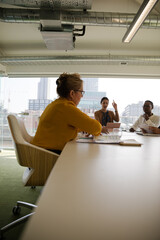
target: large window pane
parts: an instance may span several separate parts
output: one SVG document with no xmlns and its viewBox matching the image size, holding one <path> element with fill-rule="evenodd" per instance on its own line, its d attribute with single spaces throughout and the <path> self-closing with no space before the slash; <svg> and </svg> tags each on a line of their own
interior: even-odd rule
<svg viewBox="0 0 160 240">
<path fill-rule="evenodd" d="M 136 120 L 143 111 L 142 107 L 144 100 L 151 100 L 154 104 L 154 108 L 153 112 L 158 115 L 160 115 L 159 91 L 160 87 L 160 79 L 134 79 L 112 78 L 83 78 L 85 94 L 78 107 L 92 118 L 94 117 L 94 111 L 101 108 L 100 101 L 102 97 L 106 96 L 110 99 L 109 109 L 113 111 L 112 103 L 113 99 L 117 103 L 120 116 L 121 126 L 126 129 L 130 127 L 132 123 Z M 26 127 L 30 135 L 34 135 L 38 125 L 39 118 L 46 106 L 56 98 L 57 98 L 56 87 L 56 78 L 13 78 L 1 77 L 0 80 L 0 148 L 13 148 L 10 132 L 8 127 L 7 116 L 10 112 L 16 114 L 24 119 Z"/>
</svg>

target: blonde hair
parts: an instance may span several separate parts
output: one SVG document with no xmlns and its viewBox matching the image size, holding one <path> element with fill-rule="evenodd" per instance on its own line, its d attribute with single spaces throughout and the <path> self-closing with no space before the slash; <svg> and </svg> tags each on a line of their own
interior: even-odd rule
<svg viewBox="0 0 160 240">
<path fill-rule="evenodd" d="M 81 87 L 83 80 L 81 79 L 79 74 L 77 73 L 70 74 L 66 73 L 64 73 L 59 76 L 60 77 L 56 80 L 57 88 L 57 92 L 60 97 L 68 98 L 66 97 L 68 97 L 71 90 L 79 90 Z"/>
</svg>

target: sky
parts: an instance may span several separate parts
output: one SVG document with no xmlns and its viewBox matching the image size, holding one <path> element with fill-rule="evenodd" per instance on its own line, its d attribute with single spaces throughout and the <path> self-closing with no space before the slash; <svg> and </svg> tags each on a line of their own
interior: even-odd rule
<svg viewBox="0 0 160 240">
<path fill-rule="evenodd" d="M 7 108 L 9 112 L 13 112 L 18 113 L 25 111 L 28 107 L 28 99 L 37 99 L 37 95 L 38 83 L 40 80 L 40 78 L 14 78 L 4 78 L 2 79 L 1 80 L 1 94 L 0 98 L 4 104 L 4 108 Z M 52 78 L 50 89 L 50 94 L 48 95 L 52 96 L 51 99 L 53 99 L 57 97 L 56 91 L 55 88 L 55 80 Z"/>
<path fill-rule="evenodd" d="M 120 115 L 124 110 L 124 109 L 128 104 L 137 103 L 140 101 L 150 100 L 153 101 L 154 105 L 160 105 L 160 79 L 139 79 L 107 78 L 105 79 L 99 79 L 99 85 L 98 90 L 105 92 L 110 101 L 109 108 L 111 108 L 113 99 L 117 104 Z M 28 108 L 28 99 L 37 99 L 37 89 L 40 78 L 32 78 L 28 79 L 24 78 L 2 78 L 1 81 L 1 93 L 0 98 L 3 103 L 5 108 L 7 108 L 10 112 L 14 112 L 16 113 L 24 111 Z M 57 98 L 56 90 L 56 86 L 55 82 L 56 78 L 51 78 L 50 93 L 50 97 L 53 101 L 53 99 Z"/>
<path fill-rule="evenodd" d="M 109 107 L 113 107 L 112 106 L 113 99 L 116 102 L 120 113 L 121 113 L 125 110 L 124 109 L 128 104 L 137 103 L 140 101 L 151 100 L 154 104 L 155 105 L 159 105 L 160 107 L 160 79 L 123 79 L 121 78 L 117 79 L 113 78 L 109 78 L 104 80 L 103 79 L 99 79 L 99 91 L 106 91 L 106 96 L 109 98 L 110 102 Z"/>
</svg>

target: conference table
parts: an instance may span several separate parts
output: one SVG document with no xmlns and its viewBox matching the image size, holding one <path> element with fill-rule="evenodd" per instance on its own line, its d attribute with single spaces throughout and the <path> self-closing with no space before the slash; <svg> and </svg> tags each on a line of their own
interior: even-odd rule
<svg viewBox="0 0 160 240">
<path fill-rule="evenodd" d="M 67 143 L 52 171 L 37 203 L 38 207 L 35 213 L 28 222 L 21 239 L 24 240 L 118 240 L 156 240 L 160 239 L 160 137 L 152 136 L 141 136 L 134 133 L 123 133 L 122 139 L 135 139 L 143 144 L 139 147 L 135 146 L 121 146 L 117 144 L 106 144 L 78 143 L 74 141 Z"/>
</svg>

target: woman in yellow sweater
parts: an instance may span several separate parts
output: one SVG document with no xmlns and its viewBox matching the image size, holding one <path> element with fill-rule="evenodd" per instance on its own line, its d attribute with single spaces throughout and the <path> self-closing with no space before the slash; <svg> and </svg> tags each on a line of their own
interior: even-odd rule
<svg viewBox="0 0 160 240">
<path fill-rule="evenodd" d="M 102 128 L 101 124 L 96 120 L 92 119 L 87 115 L 78 109 L 77 106 L 79 104 L 80 100 L 84 93 L 83 88 L 83 82 L 80 78 L 80 74 L 72 74 L 62 73 L 56 82 L 57 86 L 57 91 L 59 98 L 49 104 L 41 115 L 37 131 L 31 143 L 35 145 L 39 146 L 57 153 L 60 154 L 66 143 L 76 138 L 78 131 L 83 131 L 93 135 L 99 135 L 102 131 L 107 133 L 107 128 L 105 127 Z"/>
</svg>

